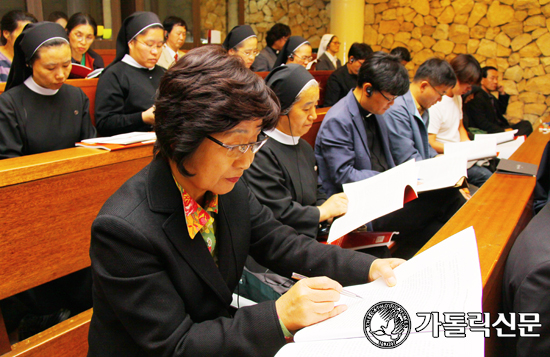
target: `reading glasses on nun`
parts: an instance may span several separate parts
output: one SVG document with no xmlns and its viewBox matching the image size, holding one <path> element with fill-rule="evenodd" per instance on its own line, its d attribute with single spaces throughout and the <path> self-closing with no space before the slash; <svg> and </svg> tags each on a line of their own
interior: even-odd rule
<svg viewBox="0 0 550 357">
<path fill-rule="evenodd" d="M 135 41 L 142 44 L 146 46 L 151 50 L 156 47 L 156 49 L 161 50 L 165 43 L 164 41 L 160 42 L 153 42 L 149 44 L 136 39 L 135 40 Z"/>
<path fill-rule="evenodd" d="M 313 59 L 313 57 L 311 56 L 302 56 L 298 55 L 294 52 L 293 51 L 293 56 L 297 57 L 303 60 L 308 62 L 308 63 L 312 61 Z"/>
<path fill-rule="evenodd" d="M 240 52 L 244 54 L 245 56 L 250 57 L 254 57 L 258 55 L 259 53 L 259 51 L 257 50 L 252 50 L 242 51 L 238 50 L 238 52 Z"/>
<path fill-rule="evenodd" d="M 228 157 L 234 158 L 238 158 L 245 154 L 249 149 L 255 154 L 266 142 L 268 138 L 262 131 L 258 137 L 258 141 L 252 143 L 237 145 L 229 145 L 225 144 L 209 135 L 205 136 L 210 140 L 219 145 L 227 149 L 226 153 Z"/>
</svg>

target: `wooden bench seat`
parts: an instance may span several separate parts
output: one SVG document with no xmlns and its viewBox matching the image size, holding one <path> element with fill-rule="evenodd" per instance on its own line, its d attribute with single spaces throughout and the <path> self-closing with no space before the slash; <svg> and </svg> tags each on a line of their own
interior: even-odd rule
<svg viewBox="0 0 550 357">
<path fill-rule="evenodd" d="M 85 148 L 74 148 L 4 160 L 0 160 L 0 193 L 3 203 L 0 207 L 2 239 L 0 243 L 0 261 L 3 273 L 0 282 L 0 300 L 90 266 L 89 251 L 91 225 L 104 202 L 127 180 L 152 160 L 152 145 L 112 152 Z M 0 356 L 85 356 L 87 352 L 87 330 L 91 315 L 89 310 L 49 329 L 38 335 L 10 346 L 4 325 L 0 326 Z"/>
<path fill-rule="evenodd" d="M 502 289 L 502 280 L 506 259 L 515 240 L 531 219 L 533 215 L 532 206 L 534 189 L 537 178 L 524 176 L 495 173 L 475 194 L 441 229 L 421 250 L 421 252 L 472 225 L 476 234 L 480 261 L 483 289 L 483 311 L 491 313 L 492 323 L 496 320 L 497 314 L 501 307 Z M 535 130 L 521 147 L 509 159 L 539 165 L 545 147 L 550 138 L 550 135 L 545 135 Z M 495 338 L 496 331 L 492 329 L 490 339 L 486 340 L 485 349 L 485 356 L 502 356 L 502 338 Z"/>
</svg>

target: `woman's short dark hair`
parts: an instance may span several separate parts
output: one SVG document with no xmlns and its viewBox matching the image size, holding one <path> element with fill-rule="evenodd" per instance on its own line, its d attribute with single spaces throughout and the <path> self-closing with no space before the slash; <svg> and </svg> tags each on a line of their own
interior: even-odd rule
<svg viewBox="0 0 550 357">
<path fill-rule="evenodd" d="M 267 32 L 266 37 L 266 42 L 267 46 L 272 47 L 275 42 L 280 39 L 284 37 L 288 37 L 292 34 L 291 33 L 290 27 L 284 24 L 281 23 L 277 23 Z"/>
<path fill-rule="evenodd" d="M 96 22 L 91 15 L 79 12 L 74 14 L 73 14 L 68 21 L 66 27 L 67 34 L 71 34 L 70 33 L 76 26 L 83 25 L 89 25 L 91 26 L 93 30 L 94 36 L 97 36 L 97 26 Z"/>
<path fill-rule="evenodd" d="M 455 86 L 457 81 L 455 73 L 453 69 L 450 64 L 446 61 L 442 59 L 436 58 L 431 58 L 422 63 L 418 69 L 414 77 L 413 82 L 424 81 L 424 80 L 428 81 L 431 85 L 435 87 L 443 85 L 453 87 Z"/>
<path fill-rule="evenodd" d="M 357 42 L 352 44 L 348 53 L 348 58 L 352 57 L 356 60 L 360 60 L 365 59 L 371 54 L 374 52 L 370 46 L 364 43 L 357 43 Z"/>
<path fill-rule="evenodd" d="M 391 50 L 390 54 L 395 55 L 399 57 L 401 61 L 410 62 L 411 60 L 411 55 L 408 49 L 404 47 L 400 46 L 399 47 L 395 47 L 395 48 Z"/>
<path fill-rule="evenodd" d="M 166 72 L 161 80 L 155 105 L 155 129 L 157 140 L 154 150 L 155 154 L 176 163 L 180 173 L 185 176 L 192 176 L 183 165 L 195 152 L 206 136 L 227 131 L 244 121 L 262 119 L 262 129 L 267 130 L 276 127 L 280 110 L 279 102 L 275 94 L 260 77 L 245 67 L 241 59 L 230 55 L 220 46 L 209 45 L 193 49 Z"/>
<path fill-rule="evenodd" d="M 7 41 L 3 34 L 4 31 L 8 31 L 10 33 L 14 32 L 18 27 L 20 22 L 28 21 L 32 23 L 38 22 L 34 15 L 20 10 L 12 10 L 5 14 L 2 18 L 0 22 L 0 45 L 6 45 Z"/>
<path fill-rule="evenodd" d="M 53 39 L 48 40 L 41 45 L 34 53 L 29 61 L 29 65 L 33 65 L 36 60 L 40 58 L 40 53 L 43 48 L 54 47 L 66 45 L 69 45 L 68 42 L 62 39 L 57 38 L 53 38 Z"/>
<path fill-rule="evenodd" d="M 481 68 L 479 62 L 472 55 L 468 54 L 460 54 L 451 60 L 450 64 L 454 71 L 458 81 L 462 83 L 471 85 L 478 84 L 481 78 Z"/>
<path fill-rule="evenodd" d="M 357 86 L 362 88 L 365 83 L 370 83 L 375 91 L 384 91 L 394 96 L 400 96 L 406 94 L 409 89 L 409 79 L 408 72 L 402 64 L 400 58 L 393 55 L 380 51 L 370 54 L 365 60 L 359 70 L 358 77 L 358 82 Z"/>
<path fill-rule="evenodd" d="M 169 16 L 163 21 L 163 25 L 165 32 L 166 30 L 169 34 L 171 32 L 174 26 L 183 26 L 187 31 L 187 26 L 186 22 L 182 18 L 174 16 Z"/>
<path fill-rule="evenodd" d="M 58 19 L 62 18 L 66 20 L 68 23 L 69 18 L 68 17 L 64 12 L 60 11 L 55 11 L 51 13 L 50 14 L 48 17 L 48 21 L 52 22 L 56 22 Z"/>
</svg>

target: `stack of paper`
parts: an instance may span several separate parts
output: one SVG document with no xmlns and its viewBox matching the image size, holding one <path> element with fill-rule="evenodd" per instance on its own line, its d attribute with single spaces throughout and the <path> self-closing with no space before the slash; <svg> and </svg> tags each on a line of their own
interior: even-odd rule
<svg viewBox="0 0 550 357">
<path fill-rule="evenodd" d="M 435 339 L 431 323 L 420 332 L 416 331 L 424 322 L 424 317 L 416 314 L 423 313 L 439 312 L 439 321 L 444 322 L 444 312 L 465 313 L 466 322 L 469 312 L 478 313 L 482 312 L 482 285 L 475 231 L 471 227 L 456 234 L 408 261 L 395 269 L 397 285 L 390 288 L 381 279 L 368 284 L 347 287 L 345 289 L 364 297 L 360 299 L 341 296 L 340 302 L 348 305 L 348 310 L 333 318 L 303 329 L 296 333 L 293 344 L 288 344 L 279 351 L 276 357 L 299 356 L 446 356 L 484 356 L 484 336 L 482 332 L 472 332 L 465 326 L 465 337 L 446 337 L 442 325 L 435 324 L 439 337 Z M 410 334 L 402 344 L 392 349 L 381 349 L 373 345 L 365 336 L 365 315 L 373 305 L 385 301 L 398 303 L 406 310 L 411 320 L 409 328 Z M 369 329 L 381 328 L 385 325 L 375 326 L 374 318 Z"/>
<path fill-rule="evenodd" d="M 156 134 L 153 132 L 132 132 L 130 133 L 122 134 L 109 137 L 103 137 L 86 139 L 74 145 L 77 146 L 107 150 L 109 151 L 138 146 L 151 144 L 156 141 Z"/>
<path fill-rule="evenodd" d="M 482 140 L 467 141 L 455 143 L 444 143 L 444 155 L 455 155 L 466 156 L 467 160 L 469 161 L 482 159 L 496 157 L 497 155 L 497 139 L 494 137 L 488 137 Z"/>
</svg>

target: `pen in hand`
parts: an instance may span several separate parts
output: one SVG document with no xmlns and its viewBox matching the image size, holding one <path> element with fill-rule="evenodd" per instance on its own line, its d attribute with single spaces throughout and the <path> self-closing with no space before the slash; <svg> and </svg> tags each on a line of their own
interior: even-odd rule
<svg viewBox="0 0 550 357">
<path fill-rule="evenodd" d="M 363 299 L 362 297 L 350 291 L 343 289 L 342 288 L 341 294 L 350 297 Z M 308 277 L 305 276 L 294 272 L 292 274 L 292 278 L 296 280 L 300 280 L 308 278 Z"/>
</svg>

